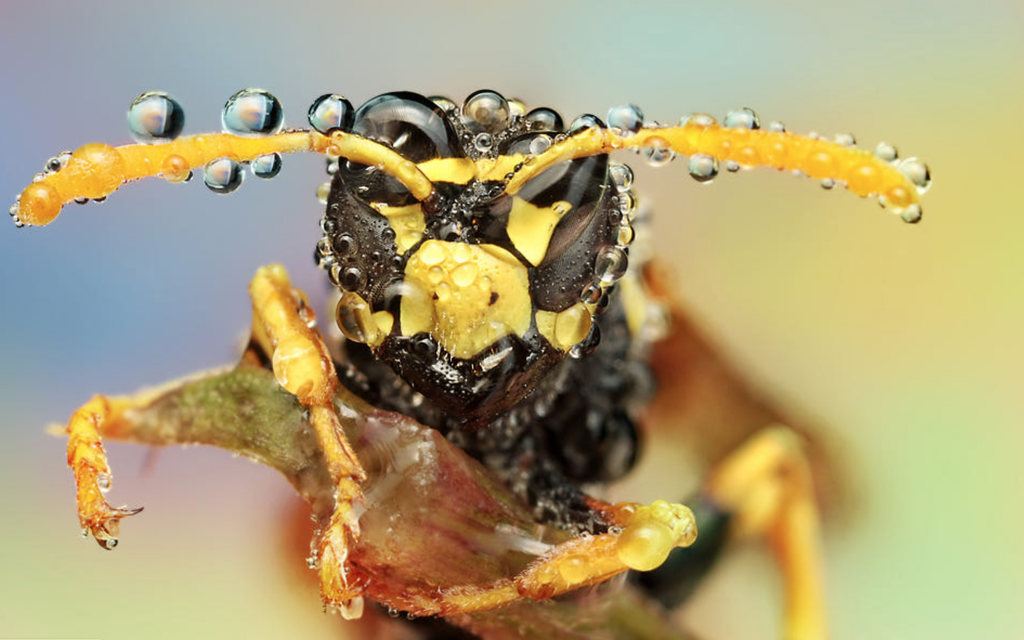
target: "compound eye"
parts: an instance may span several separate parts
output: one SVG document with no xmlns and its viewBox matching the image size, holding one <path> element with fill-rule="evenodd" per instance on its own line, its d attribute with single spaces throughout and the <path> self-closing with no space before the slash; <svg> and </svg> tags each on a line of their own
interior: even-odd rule
<svg viewBox="0 0 1024 640">
<path fill-rule="evenodd" d="M 439 106 L 425 97 L 409 92 L 397 92 L 378 96 L 365 103 L 355 112 L 352 132 L 388 145 L 407 159 L 417 164 L 440 158 L 449 158 L 463 155 L 456 133 Z M 413 206 L 419 203 L 400 182 L 373 167 L 350 162 L 342 162 L 339 167 L 339 176 L 361 201 L 372 206 L 404 207 Z"/>
<path fill-rule="evenodd" d="M 437 104 L 418 94 L 410 92 L 397 92 L 378 96 L 368 101 L 357 110 L 354 117 L 353 132 L 389 145 L 410 161 L 418 163 L 437 158 L 447 158 L 462 155 L 456 133 Z"/>
<path fill-rule="evenodd" d="M 592 215 L 594 206 L 600 200 L 604 190 L 608 168 L 608 158 L 605 154 L 572 160 L 556 164 L 527 182 L 516 195 L 520 199 L 537 207 L 549 207 L 558 203 L 564 203 L 564 214 L 572 214 L 571 218 L 579 218 Z M 521 136 L 511 141 L 503 152 L 510 155 L 537 155 L 547 149 L 553 141 L 553 137 L 545 132 Z"/>
<path fill-rule="evenodd" d="M 535 267 L 532 288 L 533 298 L 539 309 L 560 312 L 579 301 L 581 293 L 594 278 L 593 262 L 601 248 L 615 244 L 618 222 L 608 187 L 608 156 L 598 155 L 557 164 L 528 181 L 513 198 L 507 229 L 509 238 L 518 251 Z M 509 153 L 523 153 L 531 147 L 539 147 L 538 139 L 543 141 L 547 134 L 533 134 L 514 141 L 509 148 Z"/>
</svg>

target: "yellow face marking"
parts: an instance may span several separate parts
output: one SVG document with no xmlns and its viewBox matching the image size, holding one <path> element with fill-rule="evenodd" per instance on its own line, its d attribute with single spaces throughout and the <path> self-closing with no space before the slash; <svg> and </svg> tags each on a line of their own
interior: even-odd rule
<svg viewBox="0 0 1024 640">
<path fill-rule="evenodd" d="M 371 203 L 372 207 L 387 219 L 392 229 L 395 233 L 395 241 L 398 255 L 402 255 L 422 238 L 425 228 L 425 217 L 420 203 L 397 207 L 391 207 L 382 203 Z"/>
<path fill-rule="evenodd" d="M 525 157 L 520 154 L 514 154 L 512 155 L 502 155 L 495 158 L 482 158 L 476 161 L 475 166 L 475 177 L 480 181 L 503 181 L 508 173 L 514 173 L 516 166 L 524 163 Z"/>
<path fill-rule="evenodd" d="M 523 337 L 529 328 L 532 307 L 527 270 L 510 252 L 493 245 L 473 245 L 428 239 L 408 260 L 405 272 L 406 293 L 401 298 L 400 331 L 405 337 L 426 331 L 454 357 L 469 359 L 504 336 L 512 334 Z"/>
<path fill-rule="evenodd" d="M 394 324 L 394 317 L 390 312 L 381 310 L 373 313 L 372 318 L 381 333 L 382 339 L 390 333 Z"/>
<path fill-rule="evenodd" d="M 481 181 L 503 181 L 506 175 L 514 172 L 517 165 L 524 163 L 525 156 L 519 154 L 499 156 L 495 158 L 482 158 L 475 162 L 468 158 L 437 158 L 420 163 L 415 166 L 432 182 L 444 182 L 464 185 L 475 179 Z"/>
<path fill-rule="evenodd" d="M 433 182 L 445 182 L 455 184 L 466 184 L 477 175 L 477 169 L 473 161 L 468 158 L 438 158 L 418 163 L 417 167 Z"/>
<path fill-rule="evenodd" d="M 565 201 L 554 202 L 550 207 L 538 207 L 518 197 L 514 197 L 507 225 L 507 233 L 514 246 L 533 266 L 537 266 L 543 261 L 554 230 L 561 218 L 572 209 L 572 205 Z"/>
<path fill-rule="evenodd" d="M 590 310 L 584 303 L 580 302 L 560 312 L 555 312 L 540 310 L 536 311 L 536 319 L 538 331 L 543 336 L 556 348 L 564 352 L 568 350 L 585 339 L 589 333 L 592 323 L 592 315 Z"/>
</svg>

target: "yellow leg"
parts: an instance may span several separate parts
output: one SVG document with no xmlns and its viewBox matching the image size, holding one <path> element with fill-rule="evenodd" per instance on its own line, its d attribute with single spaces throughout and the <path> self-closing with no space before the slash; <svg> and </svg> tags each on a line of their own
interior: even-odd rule
<svg viewBox="0 0 1024 640">
<path fill-rule="evenodd" d="M 690 546 L 698 535 L 692 512 L 686 506 L 658 501 L 648 506 L 626 503 L 614 505 L 600 504 L 602 514 L 612 522 L 613 532 L 574 538 L 556 545 L 517 575 L 489 586 L 453 585 L 429 591 L 404 592 L 388 605 L 418 615 L 448 615 L 492 610 L 524 598 L 544 600 L 581 587 L 598 583 L 631 569 L 648 570 L 661 565 L 673 548 Z"/>
<path fill-rule="evenodd" d="M 100 546 L 112 550 L 118 543 L 119 524 L 122 518 L 138 513 L 143 509 L 113 508 L 107 502 L 104 495 L 112 486 L 112 477 L 100 434 L 116 433 L 121 422 L 120 417 L 129 405 L 128 401 L 96 395 L 74 413 L 67 428 L 68 438 L 68 463 L 73 472 L 77 489 L 77 500 L 80 523 L 84 531 L 91 533 Z"/>
<path fill-rule="evenodd" d="M 558 546 L 553 552 L 525 571 L 516 581 L 521 594 L 536 599 L 547 598 L 580 586 L 597 583 L 629 569 L 647 571 L 660 566 L 674 548 L 690 546 L 698 535 L 692 511 L 683 505 L 657 501 L 647 506 L 630 503 L 601 506 L 602 515 L 611 523 L 613 532 L 596 536 L 579 538 Z"/>
<path fill-rule="evenodd" d="M 337 377 L 331 356 L 320 334 L 315 328 L 315 317 L 302 292 L 291 287 L 287 274 L 281 265 L 271 265 L 259 269 L 250 285 L 254 313 L 253 336 L 270 357 L 274 374 L 279 383 L 309 409 L 311 423 L 337 489 L 336 506 L 330 524 L 321 537 L 318 554 L 322 596 L 326 604 L 338 607 L 346 617 L 359 617 L 363 586 L 349 582 L 347 564 L 349 549 L 359 536 L 359 524 L 352 505 L 362 500 L 361 486 L 367 476 L 342 430 L 333 406 Z"/>
<path fill-rule="evenodd" d="M 768 540 L 783 575 L 786 597 L 784 619 L 784 639 L 789 640 L 821 640 L 827 637 L 827 630 L 818 514 L 809 467 L 795 433 L 780 427 L 766 430 L 756 435 L 716 468 L 706 484 L 707 494 L 722 508 L 734 514 L 734 531 L 738 537 L 763 536 Z"/>
</svg>

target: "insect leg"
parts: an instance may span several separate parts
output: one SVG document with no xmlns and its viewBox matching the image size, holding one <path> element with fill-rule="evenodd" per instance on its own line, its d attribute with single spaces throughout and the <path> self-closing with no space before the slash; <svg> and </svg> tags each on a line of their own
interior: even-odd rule
<svg viewBox="0 0 1024 640">
<path fill-rule="evenodd" d="M 732 538 L 766 537 L 782 573 L 786 596 L 784 616 L 784 637 L 790 640 L 818 640 L 827 636 L 818 514 L 809 465 L 796 434 L 784 427 L 772 427 L 757 434 L 713 470 L 704 487 L 707 498 L 733 515 L 728 531 Z"/>
<path fill-rule="evenodd" d="M 270 357 L 275 378 L 309 410 L 311 423 L 337 489 L 334 514 L 321 539 L 318 554 L 322 596 L 326 603 L 339 607 L 345 617 L 359 617 L 362 609 L 361 586 L 349 583 L 347 563 L 350 544 L 359 538 L 359 527 L 354 505 L 363 499 L 361 485 L 366 479 L 366 474 L 342 430 L 332 402 L 338 379 L 331 356 L 319 332 L 314 327 L 315 317 L 302 292 L 291 287 L 287 274 L 280 264 L 259 268 L 250 285 L 254 314 L 253 338 Z"/>
<path fill-rule="evenodd" d="M 109 398 L 97 394 L 74 413 L 68 424 L 68 463 L 73 472 L 76 484 L 79 517 L 83 531 L 88 531 L 103 548 L 112 549 L 117 545 L 120 519 L 138 513 L 142 509 L 112 508 L 103 496 L 111 488 L 112 478 L 101 435 L 116 435 L 123 431 L 121 417 L 132 404 L 124 398 Z"/>
<path fill-rule="evenodd" d="M 696 542 L 688 547 L 673 550 L 664 564 L 651 571 L 631 573 L 630 579 L 669 610 L 675 609 L 689 598 L 716 563 L 727 545 L 732 516 L 705 496 L 699 496 L 686 502 L 692 505 L 695 519 L 699 524 L 700 534 Z"/>
<path fill-rule="evenodd" d="M 488 586 L 454 586 L 429 592 L 421 591 L 403 594 L 403 608 L 419 615 L 448 615 L 492 610 L 524 598 L 543 600 L 586 586 L 599 583 L 630 569 L 650 570 L 662 563 L 673 549 L 692 544 L 697 534 L 692 512 L 683 505 L 657 501 L 649 505 L 622 503 L 612 505 L 593 500 L 594 507 L 600 510 L 602 517 L 613 524 L 613 530 L 603 534 L 578 536 L 557 544 L 515 576 Z"/>
</svg>

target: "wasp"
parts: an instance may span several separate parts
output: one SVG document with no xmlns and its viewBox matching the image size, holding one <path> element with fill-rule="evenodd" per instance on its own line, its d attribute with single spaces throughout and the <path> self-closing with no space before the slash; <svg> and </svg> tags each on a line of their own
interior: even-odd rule
<svg viewBox="0 0 1024 640">
<path fill-rule="evenodd" d="M 633 468 L 643 434 L 638 418 L 658 385 L 651 358 L 670 329 L 671 299 L 640 244 L 647 217 L 634 190 L 630 166 L 611 159 L 613 151 L 634 150 L 656 165 L 687 155 L 689 174 L 706 183 L 720 171 L 763 166 L 797 173 L 877 199 L 909 223 L 921 220 L 920 196 L 931 184 L 928 166 L 914 158 L 900 160 L 889 144 L 864 152 L 848 136 L 831 140 L 789 133 L 777 122 L 764 128 L 749 108 L 732 112 L 721 122 L 699 113 L 671 126 L 649 123 L 634 104 L 565 122 L 559 113 L 481 89 L 459 103 L 403 91 L 376 96 L 357 108 L 340 94 L 325 94 L 308 109 L 310 129 L 284 131 L 282 105 L 267 91 L 246 88 L 227 100 L 222 116 L 225 133 L 182 136 L 184 111 L 167 93 L 149 92 L 134 100 L 127 115 L 136 145 L 91 144 L 53 158 L 9 210 L 17 226 L 46 226 L 71 202 L 104 198 L 128 182 L 154 175 L 179 184 L 199 171 L 210 190 L 227 194 L 240 186 L 246 167 L 260 179 L 278 175 L 284 154 L 310 152 L 326 155 L 329 180 L 318 192 L 325 207 L 314 257 L 335 290 L 337 338 L 321 329 L 307 297 L 277 264 L 259 269 L 250 285 L 253 313 L 252 336 L 237 368 L 126 397 L 96 396 L 74 413 L 66 430 L 82 528 L 107 550 L 118 545 L 120 521 L 141 511 L 107 503 L 112 478 L 103 439 L 155 444 L 206 443 L 247 455 L 280 471 L 311 506 L 317 528 L 307 563 L 317 572 L 323 602 L 352 620 L 362 617 L 366 599 L 411 617 L 436 617 L 479 637 L 567 635 L 571 637 L 678 637 L 663 612 L 683 599 L 727 540 L 738 532 L 769 539 L 786 585 L 785 638 L 826 637 L 813 476 L 799 437 L 784 427 L 766 425 L 715 466 L 690 503 L 611 503 L 591 494 Z M 424 635 L 451 633 L 439 623 L 423 628 Z"/>
</svg>

